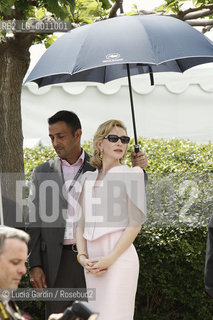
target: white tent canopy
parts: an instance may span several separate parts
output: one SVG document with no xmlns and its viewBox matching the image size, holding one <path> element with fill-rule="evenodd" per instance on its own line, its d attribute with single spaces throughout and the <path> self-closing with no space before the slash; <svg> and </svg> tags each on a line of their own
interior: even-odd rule
<svg viewBox="0 0 213 320">
<path fill-rule="evenodd" d="M 213 140 L 213 128 L 212 124 L 213 114 L 213 69 L 212 64 L 207 64 L 202 67 L 197 67 L 187 71 L 183 74 L 173 73 L 155 74 L 155 86 L 150 86 L 149 76 L 147 75 L 133 77 L 132 81 L 137 130 L 138 136 L 142 136 L 150 138 L 156 137 L 163 138 L 170 138 L 174 137 L 188 139 L 200 143 L 206 143 Z M 49 86 L 38 89 L 37 84 L 31 83 L 23 86 L 22 93 L 22 109 L 23 131 L 25 142 L 25 146 L 32 146 L 40 143 L 44 145 L 49 145 L 49 143 L 47 119 L 59 110 L 70 110 L 77 113 L 82 123 L 83 131 L 82 141 L 92 139 L 92 138 L 99 124 L 111 118 L 122 120 L 127 125 L 128 133 L 133 138 L 129 93 L 126 79 L 119 79 L 106 84 L 90 83 L 69 83 L 62 85 Z"/>
</svg>

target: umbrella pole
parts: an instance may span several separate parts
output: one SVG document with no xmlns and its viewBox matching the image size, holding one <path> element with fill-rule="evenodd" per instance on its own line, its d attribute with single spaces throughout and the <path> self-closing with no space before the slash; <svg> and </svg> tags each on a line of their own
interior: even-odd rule
<svg viewBox="0 0 213 320">
<path fill-rule="evenodd" d="M 129 89 L 130 100 L 132 116 L 133 126 L 134 135 L 135 143 L 134 148 L 136 153 L 140 152 L 139 151 L 139 146 L 137 142 L 137 138 L 136 127 L 135 118 L 134 107 L 133 100 L 132 89 L 131 80 L 129 64 L 126 64 L 127 68 L 128 81 Z"/>
</svg>

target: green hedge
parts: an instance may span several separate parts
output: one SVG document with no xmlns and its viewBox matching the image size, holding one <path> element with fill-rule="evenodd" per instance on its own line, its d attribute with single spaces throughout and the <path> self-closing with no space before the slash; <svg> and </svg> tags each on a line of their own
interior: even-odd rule
<svg viewBox="0 0 213 320">
<path fill-rule="evenodd" d="M 136 303 L 136 313 L 135 320 L 171 320 L 175 319 L 182 320 L 212 320 L 213 314 L 213 302 L 211 298 L 207 296 L 204 290 L 203 278 L 205 258 L 206 236 L 207 231 L 205 227 L 192 227 L 181 225 L 164 225 L 160 226 L 148 225 L 144 226 L 141 232 L 135 242 L 140 261 L 140 272 Z"/>
<path fill-rule="evenodd" d="M 206 226 L 213 207 L 213 181 L 212 177 L 213 169 L 213 144 L 200 145 L 187 141 L 175 139 L 170 140 L 156 139 L 140 139 L 139 142 L 147 154 L 149 161 L 146 170 L 149 176 L 147 187 L 147 202 L 148 220 L 135 242 L 140 261 L 140 275 L 138 285 L 135 320 L 165 320 L 170 319 L 193 320 L 213 320 L 213 301 L 204 293 L 203 276 L 205 257 L 206 235 Z M 25 162 L 26 177 L 29 181 L 33 168 L 47 159 L 55 156 L 53 148 L 24 149 Z M 38 302 L 25 302 L 23 307 L 37 319 L 41 318 L 43 314 L 43 305 Z M 127 164 L 130 165 L 130 151 L 133 147 L 133 140 L 127 154 Z M 91 141 L 82 146 L 90 153 Z M 27 276 L 25 278 L 25 286 L 29 285 Z"/>
<path fill-rule="evenodd" d="M 205 258 L 206 232 L 206 227 L 189 227 L 185 225 L 165 225 L 157 226 L 148 224 L 143 227 L 135 242 L 140 262 L 140 271 L 136 301 L 136 305 L 135 320 L 208 320 L 212 320 L 213 310 L 213 300 L 205 294 L 203 282 L 203 274 Z M 34 320 L 44 319 L 44 304 L 38 301 L 33 302 L 25 302 L 19 303 L 22 309 L 32 315 Z M 28 276 L 25 276 L 20 287 L 25 287 L 29 286 Z"/>
<path fill-rule="evenodd" d="M 153 139 L 139 138 L 137 142 L 141 145 L 141 149 L 147 153 L 149 161 L 148 160 L 147 173 L 155 175 L 162 175 L 176 173 L 180 174 L 197 173 L 213 173 L 213 164 L 212 160 L 213 156 L 213 147 L 211 143 L 207 144 L 197 144 L 186 140 L 172 139 L 168 140 L 160 139 Z M 25 148 L 24 153 L 26 178 L 29 178 L 35 166 L 42 163 L 48 159 L 52 158 L 56 155 L 52 147 L 41 147 L 37 148 Z M 130 154 L 134 143 L 132 139 L 127 152 L 127 164 L 130 165 Z M 83 147 L 87 152 L 91 153 L 91 141 L 83 143 Z"/>
<path fill-rule="evenodd" d="M 147 206 L 149 221 L 168 222 L 172 221 L 181 222 L 193 222 L 197 224 L 206 225 L 213 208 L 213 181 L 212 177 L 213 171 L 213 148 L 211 143 L 204 145 L 199 145 L 189 141 L 174 139 L 170 140 L 156 139 L 143 139 L 139 138 L 139 142 L 148 156 L 148 165 L 146 170 L 149 175 L 149 180 L 147 186 Z M 33 149 L 25 149 L 24 155 L 25 161 L 26 178 L 29 180 L 34 167 L 50 158 L 55 156 L 54 150 L 50 147 L 46 148 L 41 147 Z M 127 154 L 127 159 L 126 163 L 130 166 L 130 154 L 133 149 L 133 141 L 131 141 Z M 83 145 L 84 149 L 90 153 L 91 147 L 91 141 Z"/>
</svg>

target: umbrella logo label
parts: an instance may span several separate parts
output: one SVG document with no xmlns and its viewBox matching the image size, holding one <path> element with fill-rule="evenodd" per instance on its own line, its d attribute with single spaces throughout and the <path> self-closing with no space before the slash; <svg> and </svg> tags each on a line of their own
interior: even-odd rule
<svg viewBox="0 0 213 320">
<path fill-rule="evenodd" d="M 104 64 L 105 62 L 109 63 L 114 62 L 123 61 L 123 58 L 120 58 L 120 54 L 118 53 L 111 53 L 106 55 L 106 60 L 103 60 Z"/>
</svg>

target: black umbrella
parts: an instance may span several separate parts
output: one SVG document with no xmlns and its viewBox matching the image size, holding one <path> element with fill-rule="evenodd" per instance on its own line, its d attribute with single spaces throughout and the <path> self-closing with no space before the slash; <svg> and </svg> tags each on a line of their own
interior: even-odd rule
<svg viewBox="0 0 213 320">
<path fill-rule="evenodd" d="M 132 16 L 122 16 L 94 23 L 75 29 L 61 37 L 52 45 L 48 49 L 40 59 L 26 80 L 26 82 L 32 81 L 37 83 L 39 87 L 47 85 L 66 82 L 87 81 L 91 81 L 105 83 L 109 81 L 127 76 L 128 80 L 132 115 L 136 151 L 138 151 L 133 99 L 131 81 L 131 75 L 148 73 L 150 76 L 151 85 L 155 84 L 153 74 L 156 72 L 183 72 L 190 68 L 203 63 L 213 62 L 213 44 L 209 39 L 186 23 L 172 17 L 156 15 L 134 15 Z"/>
</svg>

